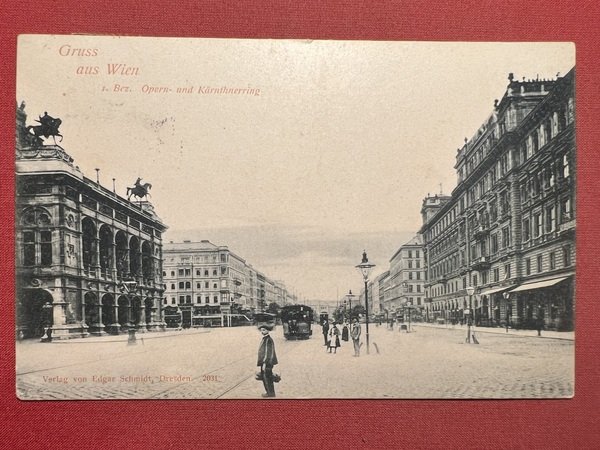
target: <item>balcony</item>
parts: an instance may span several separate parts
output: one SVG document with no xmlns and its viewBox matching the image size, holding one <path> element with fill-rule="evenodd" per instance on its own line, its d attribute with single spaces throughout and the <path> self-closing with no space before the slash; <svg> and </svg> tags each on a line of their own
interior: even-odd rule
<svg viewBox="0 0 600 450">
<path fill-rule="evenodd" d="M 485 224 L 478 224 L 474 229 L 474 237 L 477 239 L 482 239 L 486 237 L 489 233 L 489 225 Z"/>
<path fill-rule="evenodd" d="M 475 258 L 471 263 L 471 268 L 478 271 L 490 269 L 491 264 L 488 256 L 480 256 L 482 257 Z"/>
<path fill-rule="evenodd" d="M 559 225 L 559 229 L 558 230 L 560 234 L 563 234 L 568 233 L 575 230 L 576 220 L 574 219 L 570 219 L 572 220 L 565 221 Z"/>
</svg>

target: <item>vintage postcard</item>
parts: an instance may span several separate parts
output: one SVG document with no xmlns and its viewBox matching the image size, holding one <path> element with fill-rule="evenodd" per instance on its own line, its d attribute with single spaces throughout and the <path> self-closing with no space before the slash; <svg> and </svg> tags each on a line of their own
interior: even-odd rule
<svg viewBox="0 0 600 450">
<path fill-rule="evenodd" d="M 122 399 L 398 398 L 403 399 L 566 398 L 574 396 L 574 365 L 577 153 L 575 143 L 575 45 L 568 43 L 393 42 L 201 39 L 66 35 L 21 35 L 18 42 L 15 154 L 16 186 L 16 394 L 21 400 Z"/>
</svg>

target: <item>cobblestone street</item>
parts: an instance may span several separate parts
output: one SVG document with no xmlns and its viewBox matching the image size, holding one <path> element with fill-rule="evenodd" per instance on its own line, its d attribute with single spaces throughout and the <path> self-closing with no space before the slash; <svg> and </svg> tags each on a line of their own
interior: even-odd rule
<svg viewBox="0 0 600 450">
<path fill-rule="evenodd" d="M 274 370 L 283 376 L 276 388 L 278 398 L 520 398 L 571 397 L 574 391 L 574 345 L 573 340 L 494 333 L 478 333 L 479 345 L 465 344 L 465 330 L 415 326 L 410 334 L 371 325 L 370 330 L 370 355 L 366 354 L 365 344 L 360 358 L 353 358 L 352 344 L 343 342 L 336 355 L 325 352 L 320 326 L 315 327 L 313 337 L 306 341 L 284 341 L 280 326 L 273 331 L 279 363 Z M 44 399 L 259 398 L 263 390 L 262 383 L 254 379 L 256 354 L 261 334 L 253 327 L 205 329 L 138 334 L 138 345 L 128 345 L 126 336 L 93 338 L 47 343 L 25 341 L 16 343 L 17 363 L 17 394 L 22 400 Z"/>
</svg>

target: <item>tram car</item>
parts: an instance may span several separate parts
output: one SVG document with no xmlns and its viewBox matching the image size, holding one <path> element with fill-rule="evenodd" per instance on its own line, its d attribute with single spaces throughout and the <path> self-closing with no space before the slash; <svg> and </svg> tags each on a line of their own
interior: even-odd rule
<svg viewBox="0 0 600 450">
<path fill-rule="evenodd" d="M 304 305 L 289 305 L 282 307 L 280 315 L 283 328 L 284 337 L 289 340 L 292 339 L 308 339 L 312 334 L 311 326 L 313 319 L 313 309 Z"/>
<path fill-rule="evenodd" d="M 182 313 L 178 307 L 172 306 L 167 306 L 163 309 L 164 315 L 164 320 L 167 328 L 180 328 L 182 323 Z"/>
<path fill-rule="evenodd" d="M 262 325 L 267 325 L 272 329 L 275 327 L 276 323 L 277 316 L 275 314 L 269 313 L 255 313 L 254 316 L 254 324 L 257 328 L 258 327 Z"/>
</svg>

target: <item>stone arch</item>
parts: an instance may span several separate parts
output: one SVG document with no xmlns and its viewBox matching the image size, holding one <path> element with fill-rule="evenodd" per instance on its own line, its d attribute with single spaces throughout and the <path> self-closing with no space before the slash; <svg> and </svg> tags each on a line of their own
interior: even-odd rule
<svg viewBox="0 0 600 450">
<path fill-rule="evenodd" d="M 108 225 L 104 224 L 100 226 L 99 233 L 99 258 L 101 273 L 106 276 L 112 273 L 114 255 L 113 254 L 113 233 L 111 229 Z"/>
<path fill-rule="evenodd" d="M 142 302 L 140 298 L 136 296 L 132 299 L 131 304 L 131 323 L 136 326 L 140 325 L 140 324 L 142 320 L 141 314 L 142 310 Z"/>
<path fill-rule="evenodd" d="M 129 241 L 129 271 L 131 276 L 136 276 L 140 274 L 140 242 L 138 237 L 132 236 Z"/>
<path fill-rule="evenodd" d="M 84 318 L 89 330 L 92 331 L 99 331 L 98 328 L 100 324 L 100 311 L 97 294 L 91 292 L 87 292 L 84 296 Z"/>
<path fill-rule="evenodd" d="M 144 278 L 151 279 L 154 277 L 153 260 L 153 256 L 152 245 L 147 241 L 143 241 L 141 246 L 142 260 L 142 274 Z"/>
<path fill-rule="evenodd" d="M 83 255 L 82 260 L 84 269 L 89 270 L 95 268 L 97 264 L 97 229 L 96 225 L 92 219 L 86 216 L 82 221 L 82 251 Z"/>
<path fill-rule="evenodd" d="M 28 207 L 23 209 L 20 215 L 20 224 L 25 227 L 30 226 L 51 226 L 52 222 L 52 214 L 45 208 L 38 206 Z"/>
<path fill-rule="evenodd" d="M 129 268 L 128 257 L 129 259 L 129 248 L 127 236 L 125 232 L 119 229 L 115 235 L 115 244 L 117 277 L 120 279 L 126 278 L 128 276 Z"/>
<path fill-rule="evenodd" d="M 53 296 L 51 292 L 45 289 L 26 289 L 19 297 L 17 304 L 17 336 L 20 338 L 38 338 L 43 336 L 46 328 L 52 327 L 53 323 Z"/>
<path fill-rule="evenodd" d="M 130 320 L 130 302 L 127 296 L 121 295 L 117 301 L 117 307 L 118 323 L 123 330 L 129 326 Z"/>
<path fill-rule="evenodd" d="M 102 308 L 102 323 L 107 331 L 113 334 L 118 332 L 118 329 L 115 329 L 116 320 L 115 313 L 115 299 L 113 295 L 109 293 L 103 295 L 101 300 Z"/>
<path fill-rule="evenodd" d="M 144 320 L 146 326 L 150 326 L 152 323 L 152 319 L 154 307 L 154 301 L 152 298 L 149 297 L 144 300 L 145 311 L 145 315 Z"/>
</svg>

